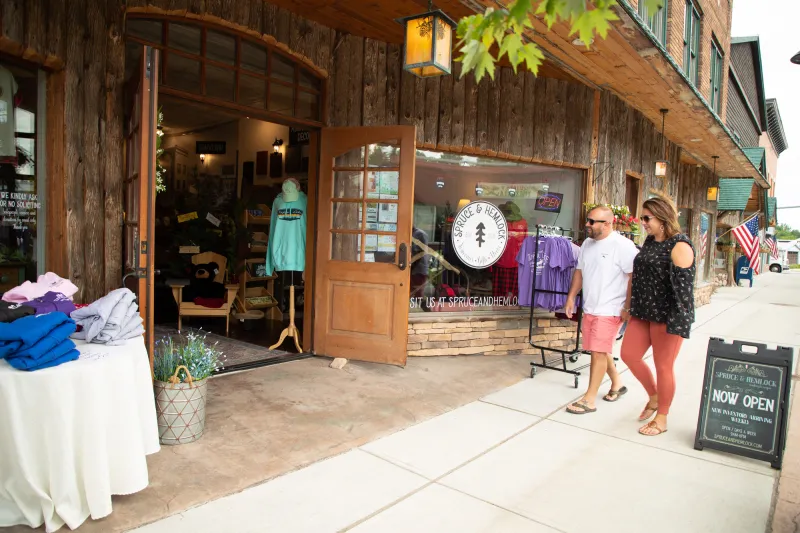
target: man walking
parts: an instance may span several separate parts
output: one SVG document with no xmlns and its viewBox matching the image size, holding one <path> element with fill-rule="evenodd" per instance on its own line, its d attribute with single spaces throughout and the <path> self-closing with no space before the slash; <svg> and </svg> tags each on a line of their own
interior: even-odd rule
<svg viewBox="0 0 800 533">
<path fill-rule="evenodd" d="M 623 321 L 628 318 L 631 277 L 634 259 L 638 252 L 633 242 L 612 230 L 613 212 L 607 207 L 601 206 L 592 210 L 588 215 L 586 226 L 587 238 L 582 246 L 579 261 L 573 276 L 565 307 L 566 315 L 571 318 L 575 310 L 575 301 L 578 291 L 583 291 L 583 318 L 582 322 L 583 348 L 591 352 L 590 380 L 588 388 L 583 398 L 567 406 L 567 411 L 574 414 L 583 414 L 596 412 L 595 401 L 605 373 L 611 378 L 611 389 L 602 399 L 611 402 L 618 400 L 628 390 L 622 384 L 611 354 L 616 335 Z"/>
</svg>

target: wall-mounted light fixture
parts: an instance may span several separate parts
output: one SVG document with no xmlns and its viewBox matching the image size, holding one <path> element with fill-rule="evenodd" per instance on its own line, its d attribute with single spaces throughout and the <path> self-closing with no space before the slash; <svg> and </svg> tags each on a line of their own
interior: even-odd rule
<svg viewBox="0 0 800 533">
<path fill-rule="evenodd" d="M 440 188 L 444 188 L 445 184 L 443 180 L 440 177 L 436 182 L 436 187 L 442 189 Z"/>
<path fill-rule="evenodd" d="M 509 187 L 508 189 L 508 193 L 510 197 L 515 197 L 516 195 L 516 188 L 512 187 Z"/>
<path fill-rule="evenodd" d="M 669 162 L 667 158 L 667 152 L 665 132 L 665 119 L 668 109 L 661 109 L 660 112 L 662 115 L 662 137 L 664 145 L 664 152 L 663 159 L 655 162 L 655 166 L 654 175 L 657 177 L 666 177 L 668 173 Z"/>
<path fill-rule="evenodd" d="M 274 152 L 278 152 L 280 151 L 280 147 L 284 144 L 284 140 L 276 138 L 274 142 L 273 143 L 273 148 Z"/>
<path fill-rule="evenodd" d="M 206 156 L 205 154 L 201 154 L 199 155 L 201 163 L 205 164 L 205 160 Z"/>
<path fill-rule="evenodd" d="M 707 200 L 715 202 L 718 201 L 718 196 L 719 190 L 718 186 L 712 186 L 707 188 Z M 713 178 L 714 184 L 718 183 L 716 172 L 716 163 L 719 156 L 714 155 L 712 157 L 714 161 Z"/>
<path fill-rule="evenodd" d="M 479 185 L 481 184 L 477 184 L 475 188 L 475 192 L 477 196 L 481 196 L 483 194 L 484 190 L 482 186 Z"/>
<path fill-rule="evenodd" d="M 460 199 L 457 207 L 457 211 L 460 211 L 470 203 L 470 200 L 465 198 L 461 198 L 463 199 Z"/>
<path fill-rule="evenodd" d="M 432 1 L 428 3 L 428 12 L 399 19 L 396 21 L 404 25 L 405 38 L 403 52 L 403 68 L 416 76 L 424 78 L 450 74 L 452 66 L 453 35 L 456 23 L 440 10 L 434 10 Z"/>
</svg>

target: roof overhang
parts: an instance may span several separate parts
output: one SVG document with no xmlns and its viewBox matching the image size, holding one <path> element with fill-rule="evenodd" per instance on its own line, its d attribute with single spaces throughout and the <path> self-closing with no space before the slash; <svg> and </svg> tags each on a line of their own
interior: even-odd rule
<svg viewBox="0 0 800 533">
<path fill-rule="evenodd" d="M 717 155 L 717 174 L 722 177 L 751 177 L 763 188 L 771 187 L 766 179 L 753 165 L 720 117 L 712 110 L 708 101 L 690 82 L 677 63 L 669 55 L 665 47 L 645 25 L 634 8 L 625 0 L 619 0 L 619 5 L 614 8 L 620 20 L 612 22 L 606 39 L 596 39 L 590 49 L 572 44 L 569 25 L 565 23 L 555 24 L 549 31 L 544 21 L 532 18 L 534 28 L 530 36 L 545 52 L 547 56 L 569 66 L 577 79 L 585 79 L 593 85 L 613 92 L 657 125 L 661 123 L 660 109 L 669 109 L 665 126 L 665 133 L 668 139 L 682 147 L 686 161 L 713 168 L 713 156 Z M 482 7 L 504 7 L 509 1 L 480 0 Z"/>
<path fill-rule="evenodd" d="M 733 37 L 731 40 L 731 46 L 738 44 L 745 44 L 749 45 L 755 66 L 754 71 L 756 79 L 758 98 L 758 102 L 761 118 L 760 130 L 763 131 L 767 130 L 766 107 L 766 100 L 765 95 L 763 70 L 760 46 L 760 40 L 758 36 L 751 36 L 749 37 Z"/>
</svg>

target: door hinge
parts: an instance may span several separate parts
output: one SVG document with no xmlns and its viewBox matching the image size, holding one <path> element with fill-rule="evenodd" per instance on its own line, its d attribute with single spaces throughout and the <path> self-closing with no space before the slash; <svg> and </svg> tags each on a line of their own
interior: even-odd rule
<svg viewBox="0 0 800 533">
<path fill-rule="evenodd" d="M 148 241 L 144 240 L 146 241 L 141 241 L 140 248 L 140 254 L 144 255 L 148 254 Z"/>
</svg>

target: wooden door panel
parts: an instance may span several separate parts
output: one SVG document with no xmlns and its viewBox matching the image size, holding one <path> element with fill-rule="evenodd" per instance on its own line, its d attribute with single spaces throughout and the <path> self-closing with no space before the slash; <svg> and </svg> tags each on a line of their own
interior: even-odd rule
<svg viewBox="0 0 800 533">
<path fill-rule="evenodd" d="M 314 345 L 317 353 L 365 361 L 404 365 L 406 360 L 409 287 L 409 256 L 412 224 L 415 151 L 415 128 L 411 126 L 338 128 L 322 129 L 320 152 L 319 208 L 316 260 Z"/>
<path fill-rule="evenodd" d="M 392 325 L 393 319 L 392 309 L 387 309 L 387 302 L 393 301 L 395 294 L 395 288 L 393 284 L 384 284 L 355 282 L 347 280 L 330 280 L 329 313 L 330 318 L 328 333 L 361 336 L 365 336 L 386 341 L 391 341 L 394 333 Z M 357 313 L 335 313 L 337 306 L 357 310 Z"/>
<path fill-rule="evenodd" d="M 159 51 L 149 46 L 142 46 L 136 79 L 132 80 L 133 95 L 128 112 L 126 139 L 126 174 L 124 192 L 124 264 L 127 273 L 133 273 L 136 281 L 130 287 L 136 295 L 140 313 L 144 321 L 146 346 L 150 355 L 152 369 L 154 341 L 153 333 L 154 277 L 153 239 L 155 234 L 154 214 L 155 210 L 157 101 L 159 62 Z"/>
</svg>

